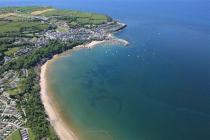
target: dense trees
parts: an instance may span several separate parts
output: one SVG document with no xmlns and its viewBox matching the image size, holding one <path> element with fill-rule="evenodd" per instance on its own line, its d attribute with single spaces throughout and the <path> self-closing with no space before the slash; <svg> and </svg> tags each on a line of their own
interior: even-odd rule
<svg viewBox="0 0 210 140">
<path fill-rule="evenodd" d="M 0 60 L 1 62 L 4 58 L 4 54 L 2 53 L 0 53 Z"/>
<path fill-rule="evenodd" d="M 19 99 L 17 101 L 18 105 L 23 107 L 25 110 L 27 117 L 28 120 L 26 125 L 31 129 L 37 140 L 38 139 L 44 138 L 54 139 L 58 139 L 56 135 L 50 131 L 50 123 L 46 120 L 46 116 L 43 105 L 42 105 L 39 94 L 40 90 L 39 85 L 38 87 L 39 80 L 35 71 L 33 70 L 35 69 L 30 69 L 29 71 L 29 75 L 26 80 L 24 87 L 24 93 L 26 94 L 19 95 L 15 98 Z"/>
</svg>

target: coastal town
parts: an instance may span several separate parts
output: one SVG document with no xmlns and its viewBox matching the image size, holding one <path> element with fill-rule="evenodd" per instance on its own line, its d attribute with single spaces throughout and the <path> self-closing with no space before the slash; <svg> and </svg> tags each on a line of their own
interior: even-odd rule
<svg viewBox="0 0 210 140">
<path fill-rule="evenodd" d="M 21 134 L 21 138 L 25 140 L 29 139 L 29 137 L 28 128 L 24 127 L 25 124 L 27 120 L 24 108 L 18 108 L 17 103 L 16 105 L 16 100 L 11 98 L 10 95 L 15 94 L 17 93 L 14 93 L 19 91 L 16 91 L 21 81 L 21 78 L 26 78 L 27 76 L 27 71 L 28 70 L 24 69 L 19 73 L 11 70 L 9 71 L 4 73 L 1 78 L 0 81 L 0 127 L 0 139 L 4 139 L 11 135 L 17 131 L 20 130 Z"/>
<path fill-rule="evenodd" d="M 55 54 L 70 49 L 76 45 L 86 44 L 95 41 L 106 41 L 128 45 L 127 41 L 116 38 L 112 34 L 125 28 L 126 24 L 118 22 L 107 16 L 97 14 L 83 13 L 73 11 L 59 10 L 49 7 L 15 7 L 13 8 L 4 8 L 0 9 L 0 139 L 6 139 L 10 140 L 14 137 L 18 137 L 23 140 L 36 139 L 46 139 L 52 135 L 53 139 L 57 139 L 49 129 L 50 128 L 43 107 L 40 102 L 39 93 L 39 87 L 37 86 L 39 66 L 52 56 L 48 54 Z M 42 115 L 38 121 L 33 115 L 32 107 L 41 106 L 41 108 L 36 115 Z M 35 122 L 42 123 L 38 125 L 34 125 Z M 52 47 L 55 43 L 56 47 Z M 71 47 L 64 48 L 69 45 Z"/>
</svg>

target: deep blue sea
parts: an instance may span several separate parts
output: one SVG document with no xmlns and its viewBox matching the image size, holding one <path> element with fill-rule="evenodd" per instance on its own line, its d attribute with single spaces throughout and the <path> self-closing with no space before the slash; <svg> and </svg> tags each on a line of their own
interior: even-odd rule
<svg viewBox="0 0 210 140">
<path fill-rule="evenodd" d="M 55 92 L 55 96 L 62 107 L 62 111 L 66 112 L 68 118 L 81 140 L 210 140 L 210 1 L 206 0 L 35 0 L 0 0 L 0 6 L 25 5 L 34 5 L 53 6 L 64 9 L 71 9 L 101 13 L 109 15 L 127 24 L 127 28 L 115 36 L 128 40 L 131 44 L 127 47 L 111 45 L 100 45 L 93 49 L 85 49 L 70 54 L 55 61 L 48 71 L 50 79 L 49 83 Z"/>
</svg>

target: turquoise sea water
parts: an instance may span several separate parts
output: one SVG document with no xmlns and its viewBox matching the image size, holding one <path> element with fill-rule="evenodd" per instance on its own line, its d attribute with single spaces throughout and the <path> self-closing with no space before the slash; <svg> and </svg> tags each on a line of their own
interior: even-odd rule
<svg viewBox="0 0 210 140">
<path fill-rule="evenodd" d="M 185 140 L 210 140 L 210 13 L 210 2 L 206 0 L 106 0 L 53 0 L 39 1 L 25 0 L 4 0 L 0 2 L 0 6 L 17 5 L 49 5 L 67 9 L 73 9 L 103 13 L 107 14 L 127 24 L 128 28 L 116 35 L 129 41 L 129 47 L 101 45 L 93 49 L 86 49 L 78 51 L 57 60 L 50 67 L 48 71 L 49 83 L 55 92 L 55 96 L 58 100 L 77 134 L 81 137 L 81 140 Z"/>
</svg>

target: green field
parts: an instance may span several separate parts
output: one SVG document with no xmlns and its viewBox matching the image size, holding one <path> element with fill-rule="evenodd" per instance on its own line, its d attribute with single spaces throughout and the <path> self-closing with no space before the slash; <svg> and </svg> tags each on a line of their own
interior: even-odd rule
<svg viewBox="0 0 210 140">
<path fill-rule="evenodd" d="M 53 16 L 62 16 L 77 17 L 89 17 L 92 15 L 89 13 L 85 13 L 76 11 L 68 10 L 56 10 L 52 11 L 49 11 L 42 14 L 40 15 L 48 17 Z"/>
<path fill-rule="evenodd" d="M 107 20 L 107 16 L 99 14 L 91 13 L 81 12 L 77 11 L 65 10 L 56 10 L 52 11 L 49 11 L 42 14 L 40 15 L 48 17 L 51 16 L 65 16 L 79 18 L 87 18 L 101 20 Z"/>
<path fill-rule="evenodd" d="M 11 89 L 6 92 L 10 94 L 8 95 L 14 96 L 19 94 L 19 89 L 17 88 L 13 88 L 15 89 Z"/>
<path fill-rule="evenodd" d="M 36 11 L 43 10 L 51 8 L 52 7 L 42 7 L 34 6 L 30 6 L 28 7 L 5 7 L 0 9 L 0 14 L 3 13 L 16 12 L 17 11 L 25 13 L 30 13 Z"/>
<path fill-rule="evenodd" d="M 64 10 L 56 10 L 52 11 L 49 11 L 42 14 L 40 15 L 48 17 L 54 16 L 58 16 L 67 17 L 69 20 L 69 24 L 73 26 L 79 25 L 94 24 L 100 24 L 107 21 L 108 19 L 108 17 L 104 15 L 92 13 L 88 13 L 76 11 Z"/>
<path fill-rule="evenodd" d="M 29 129 L 29 139 L 31 140 L 35 140 L 36 138 L 31 129 Z"/>
<path fill-rule="evenodd" d="M 26 79 L 24 78 L 20 78 L 20 80 L 17 84 L 17 87 L 15 88 L 8 88 L 7 93 L 9 93 L 10 96 L 14 96 L 18 95 L 22 93 L 25 87 L 26 81 Z"/>
<path fill-rule="evenodd" d="M 7 140 L 21 140 L 20 131 L 18 130 L 16 130 L 12 135 L 7 138 Z"/>
<path fill-rule="evenodd" d="M 104 15 L 100 14 L 91 13 L 83 12 L 68 10 L 55 10 L 51 7 L 40 7 L 32 6 L 30 7 L 12 7 L 0 8 L 0 32 L 1 34 L 8 33 L 17 33 L 25 31 L 26 32 L 38 32 L 43 30 L 49 28 L 49 25 L 46 23 L 41 23 L 40 21 L 30 18 L 32 17 L 34 12 L 38 14 L 40 16 L 50 17 L 54 17 L 58 19 L 62 19 L 66 20 L 69 24 L 70 26 L 74 27 L 84 25 L 96 25 L 101 24 L 107 21 L 108 21 L 108 17 Z"/>
<path fill-rule="evenodd" d="M 19 47 L 15 47 L 8 50 L 9 51 L 4 52 L 5 55 L 10 56 L 14 56 L 14 53 L 18 51 L 20 48 Z"/>
<path fill-rule="evenodd" d="M 19 31 L 24 30 L 28 31 L 27 30 L 31 31 L 35 30 L 36 31 L 40 31 L 48 28 L 48 24 L 43 23 L 36 21 L 21 21 L 23 22 L 18 21 L 14 21 L 10 22 L 0 21 L 0 33 L 15 32 L 21 32 Z"/>
</svg>

